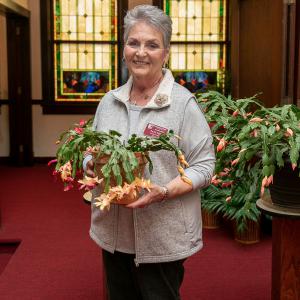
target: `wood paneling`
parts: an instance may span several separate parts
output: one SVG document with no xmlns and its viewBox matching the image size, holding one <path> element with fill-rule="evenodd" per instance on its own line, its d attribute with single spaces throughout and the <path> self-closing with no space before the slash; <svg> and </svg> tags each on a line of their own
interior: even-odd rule
<svg viewBox="0 0 300 300">
<path fill-rule="evenodd" d="M 239 83 L 239 97 L 244 97 L 253 95 L 260 92 L 263 94 L 260 97 L 268 107 L 281 103 L 282 67 L 282 14 L 283 6 L 282 1 L 264 0 L 247 0 L 245 1 L 239 1 Z"/>
<path fill-rule="evenodd" d="M 272 259 L 272 300 L 277 300 L 300 299 L 300 219 L 292 219 L 277 217 L 273 217 L 273 230 L 272 228 L 273 236 Z"/>
</svg>

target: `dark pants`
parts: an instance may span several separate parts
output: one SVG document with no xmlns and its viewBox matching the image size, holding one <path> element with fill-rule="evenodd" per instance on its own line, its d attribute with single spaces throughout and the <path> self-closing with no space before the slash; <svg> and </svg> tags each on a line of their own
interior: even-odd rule
<svg viewBox="0 0 300 300">
<path fill-rule="evenodd" d="M 183 260 L 164 263 L 155 263 L 135 265 L 134 260 L 135 255 L 116 252 L 113 254 L 103 250 L 103 258 L 106 274 L 107 291 L 109 300 L 180 300 L 179 289 L 183 280 L 184 272 Z"/>
</svg>

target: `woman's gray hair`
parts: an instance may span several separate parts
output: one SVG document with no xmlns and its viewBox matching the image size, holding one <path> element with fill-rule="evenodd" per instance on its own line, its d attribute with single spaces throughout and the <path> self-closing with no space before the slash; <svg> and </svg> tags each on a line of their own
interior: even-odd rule
<svg viewBox="0 0 300 300">
<path fill-rule="evenodd" d="M 124 41 L 126 44 L 128 37 L 129 33 L 132 27 L 137 23 L 141 21 L 153 26 L 161 32 L 162 32 L 163 36 L 164 47 L 169 49 L 172 32 L 172 21 L 170 17 L 165 14 L 162 10 L 154 6 L 150 5 L 139 5 L 128 11 L 124 19 Z"/>
</svg>

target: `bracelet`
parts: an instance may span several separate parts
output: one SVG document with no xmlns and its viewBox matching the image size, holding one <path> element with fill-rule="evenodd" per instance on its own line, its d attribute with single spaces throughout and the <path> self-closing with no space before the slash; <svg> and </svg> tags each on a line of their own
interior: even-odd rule
<svg viewBox="0 0 300 300">
<path fill-rule="evenodd" d="M 169 195 L 169 191 L 167 187 L 166 186 L 162 186 L 162 188 L 164 192 L 163 198 L 160 200 L 163 201 L 165 200 L 168 199 Z"/>
</svg>

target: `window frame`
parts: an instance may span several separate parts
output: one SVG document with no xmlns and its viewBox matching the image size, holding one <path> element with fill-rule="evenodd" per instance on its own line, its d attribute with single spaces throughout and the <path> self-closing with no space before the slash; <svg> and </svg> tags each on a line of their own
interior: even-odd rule
<svg viewBox="0 0 300 300">
<path fill-rule="evenodd" d="M 170 44 L 177 45 L 183 44 L 186 45 L 190 44 L 207 45 L 212 44 L 219 45 L 222 47 L 226 46 L 225 47 L 225 56 L 226 64 L 224 70 L 228 72 L 231 68 L 230 56 L 231 50 L 231 43 L 229 37 L 230 20 L 229 16 L 230 12 L 230 0 L 226 0 L 226 17 L 225 36 L 225 40 L 223 41 L 171 41 Z M 153 0 L 153 5 L 158 7 L 164 11 L 165 11 L 164 4 L 164 0 Z M 229 91 L 223 91 L 226 93 Z"/>
<path fill-rule="evenodd" d="M 40 24 L 41 32 L 42 74 L 41 72 L 42 80 L 42 95 L 43 97 L 42 102 L 43 114 L 94 114 L 99 101 L 87 101 L 83 102 L 75 101 L 55 101 L 55 88 L 54 83 L 55 73 L 54 66 L 54 39 L 53 24 L 54 20 L 53 3 L 54 0 L 40 0 Z M 123 1 L 119 0 L 116 1 L 117 7 L 118 33 L 116 42 L 111 42 L 111 44 L 117 44 L 118 49 L 123 49 L 123 20 L 128 7 L 128 1 Z M 117 85 L 121 85 L 122 61 L 122 51 L 118 51 L 118 66 L 116 71 L 118 79 Z"/>
</svg>

